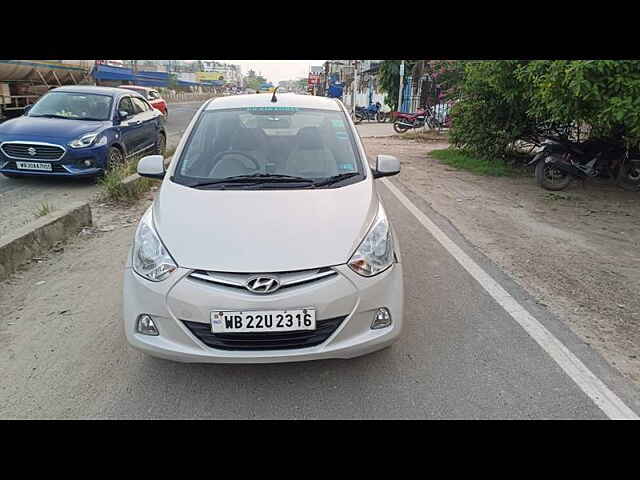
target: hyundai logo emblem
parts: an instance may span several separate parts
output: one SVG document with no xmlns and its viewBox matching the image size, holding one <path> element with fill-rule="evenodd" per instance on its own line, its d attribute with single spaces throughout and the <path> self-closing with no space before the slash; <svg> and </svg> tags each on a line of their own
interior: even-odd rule
<svg viewBox="0 0 640 480">
<path fill-rule="evenodd" d="M 37 153 L 35 148 L 33 147 L 29 147 L 27 151 L 31 156 L 35 156 L 36 154 Z"/>
<path fill-rule="evenodd" d="M 248 290 L 254 293 L 263 294 L 272 293 L 276 291 L 280 286 L 279 280 L 273 277 L 267 276 L 255 276 L 257 277 L 252 277 L 247 281 L 245 285 Z"/>
</svg>

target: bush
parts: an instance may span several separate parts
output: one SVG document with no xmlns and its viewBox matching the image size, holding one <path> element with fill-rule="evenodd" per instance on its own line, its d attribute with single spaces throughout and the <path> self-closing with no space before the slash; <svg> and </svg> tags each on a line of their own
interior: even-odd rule
<svg viewBox="0 0 640 480">
<path fill-rule="evenodd" d="M 637 144 L 640 139 L 640 61 L 616 61 L 606 60 L 584 61 L 510 61 L 478 61 L 466 62 L 457 92 L 460 98 L 452 110 L 452 128 L 449 136 L 454 145 L 476 156 L 487 158 L 503 158 L 510 155 L 513 145 L 519 140 L 536 143 L 546 134 L 579 137 L 581 128 L 586 126 L 591 137 L 621 144 Z"/>
</svg>

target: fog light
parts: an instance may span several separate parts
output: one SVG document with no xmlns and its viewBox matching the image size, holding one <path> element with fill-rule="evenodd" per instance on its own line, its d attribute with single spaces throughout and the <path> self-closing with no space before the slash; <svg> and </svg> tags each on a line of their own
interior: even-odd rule
<svg viewBox="0 0 640 480">
<path fill-rule="evenodd" d="M 389 311 L 386 307 L 381 307 L 376 310 L 374 315 L 374 319 L 371 325 L 370 329 L 378 329 L 387 327 L 391 325 L 392 321 L 391 315 Z"/>
<path fill-rule="evenodd" d="M 143 314 L 138 317 L 136 328 L 136 331 L 141 334 L 155 336 L 159 335 L 158 329 L 152 319 L 149 315 Z"/>
<path fill-rule="evenodd" d="M 87 158 L 87 160 L 83 160 L 85 161 L 83 162 L 86 167 L 90 167 L 92 163 L 90 159 L 89 161 Z"/>
</svg>

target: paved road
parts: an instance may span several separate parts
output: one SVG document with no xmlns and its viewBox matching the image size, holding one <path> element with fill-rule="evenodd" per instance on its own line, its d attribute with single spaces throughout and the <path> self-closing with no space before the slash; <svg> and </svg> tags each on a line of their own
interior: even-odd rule
<svg viewBox="0 0 640 480">
<path fill-rule="evenodd" d="M 12 179 L 0 175 L 0 201 L 4 207 L 0 211 L 0 236 L 12 231 L 33 220 L 35 212 L 44 201 L 55 208 L 61 208 L 71 202 L 89 200 L 100 190 L 93 180 L 62 179 L 56 178 L 34 178 Z M 167 143 L 169 147 L 176 145 L 201 102 L 188 102 L 179 104 L 170 104 L 170 115 L 166 125 L 168 136 Z"/>
<path fill-rule="evenodd" d="M 12 284 L 0 289 L 0 305 L 13 325 L 0 324 L 0 418 L 168 418 L 421 419 L 479 418 L 486 419 L 605 419 L 615 400 L 600 397 L 601 409 L 590 395 L 595 381 L 587 375 L 576 377 L 570 366 L 555 360 L 498 302 L 451 253 L 456 246 L 506 291 L 499 301 L 512 298 L 564 345 L 568 352 L 598 378 L 624 404 L 640 412 L 640 396 L 636 388 L 628 384 L 592 350 L 546 312 L 472 247 L 442 218 L 395 177 L 389 188 L 384 180 L 379 187 L 385 207 L 395 225 L 403 253 L 406 299 L 406 327 L 400 340 L 389 349 L 352 360 L 269 365 L 202 365 L 180 364 L 144 356 L 126 346 L 121 323 L 121 283 L 123 262 L 133 234 L 134 225 L 107 232 L 100 238 L 77 242 L 49 264 L 36 265 Z M 444 239 L 431 233 L 416 216 L 416 210 L 442 231 Z M 412 213 L 393 191 L 399 192 L 411 203 Z M 43 286 L 30 288 L 42 277 L 50 281 Z"/>
</svg>

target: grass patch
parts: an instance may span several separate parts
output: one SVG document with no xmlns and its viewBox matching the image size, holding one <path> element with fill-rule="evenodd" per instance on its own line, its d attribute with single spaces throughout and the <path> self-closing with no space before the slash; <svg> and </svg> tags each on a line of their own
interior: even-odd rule
<svg viewBox="0 0 640 480">
<path fill-rule="evenodd" d="M 52 205 L 47 202 L 43 202 L 38 209 L 34 214 L 35 217 L 38 218 L 45 216 L 51 213 L 54 209 L 53 205 Z"/>
<path fill-rule="evenodd" d="M 99 179 L 98 183 L 102 186 L 103 190 L 100 198 L 104 201 L 109 201 L 117 203 L 133 203 L 139 199 L 145 192 L 149 191 L 154 184 L 154 180 L 147 178 L 138 178 L 135 182 L 127 184 L 123 183 L 126 178 L 136 172 L 137 163 L 137 159 L 134 160 L 112 169 L 106 173 Z"/>
<path fill-rule="evenodd" d="M 501 161 L 494 161 L 473 157 L 464 153 L 459 150 L 450 148 L 435 150 L 428 152 L 430 156 L 438 160 L 442 163 L 462 170 L 466 170 L 479 175 L 498 176 L 512 176 L 518 173 L 518 170 Z"/>
</svg>

